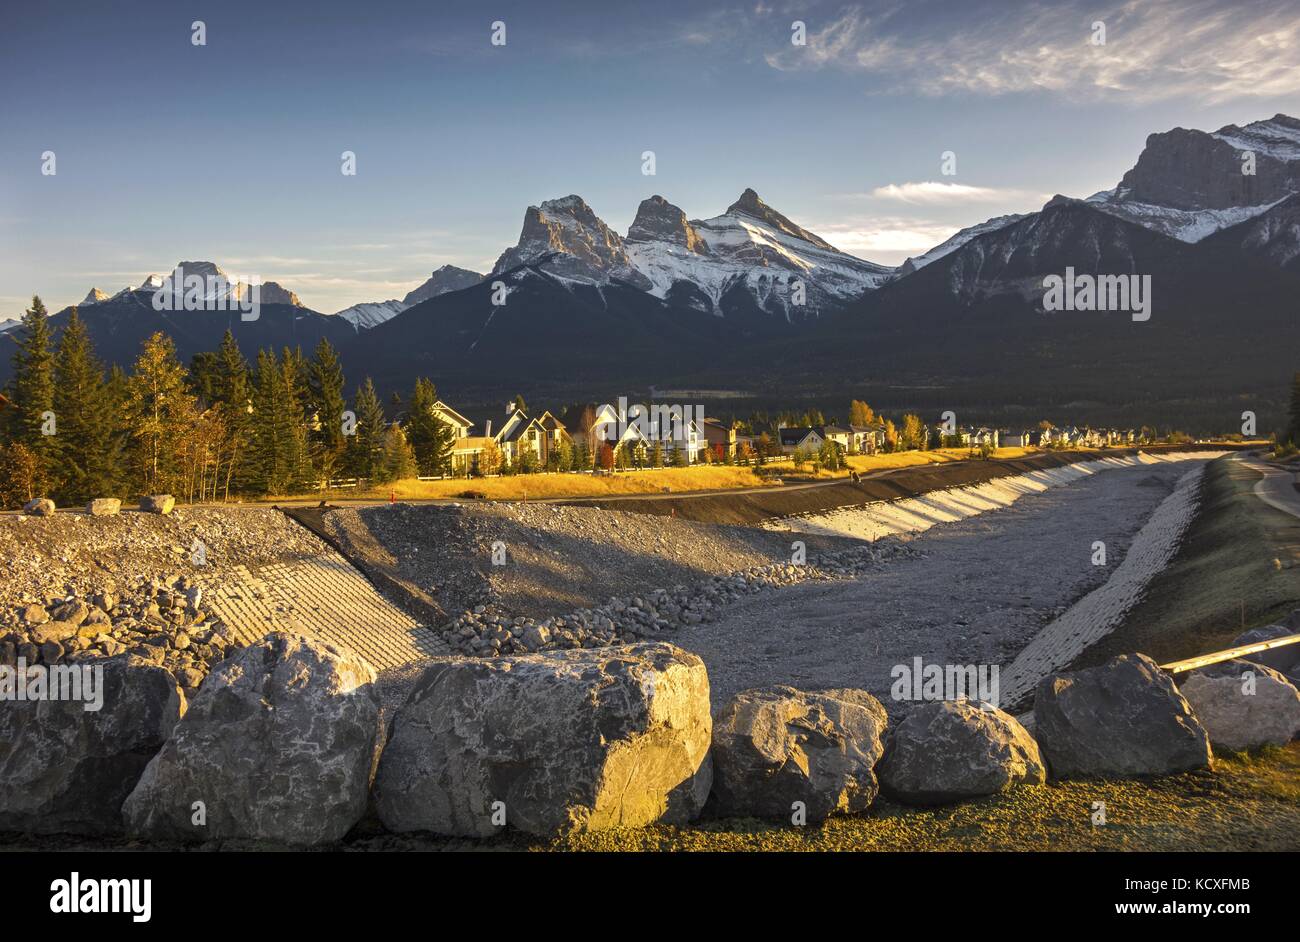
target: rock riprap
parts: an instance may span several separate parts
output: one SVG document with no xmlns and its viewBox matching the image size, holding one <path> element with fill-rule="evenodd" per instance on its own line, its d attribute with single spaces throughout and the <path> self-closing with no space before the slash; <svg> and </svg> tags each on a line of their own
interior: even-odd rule
<svg viewBox="0 0 1300 942">
<path fill-rule="evenodd" d="M 1286 745 L 1300 732 L 1300 693 L 1292 683 L 1278 671 L 1246 660 L 1234 660 L 1198 669 L 1181 682 L 1180 688 L 1216 749 L 1231 751 L 1245 750 L 1267 744 Z"/>
<path fill-rule="evenodd" d="M 382 730 L 374 669 L 357 656 L 300 636 L 277 631 L 223 661 L 209 677 L 157 756 L 150 762 L 122 809 L 129 834 L 148 839 L 201 841 L 237 838 L 303 846 L 340 840 L 365 812 L 371 768 Z M 194 802 L 202 801 L 206 823 L 196 824 Z"/>
<path fill-rule="evenodd" d="M 86 665 L 64 665 L 60 672 L 102 669 L 102 686 L 92 698 L 83 673 L 80 699 L 5 700 L 0 703 L 0 829 L 33 833 L 112 834 L 122 831 L 121 806 L 147 765 L 162 746 L 185 709 L 185 698 L 168 671 L 126 655 Z M 102 704 L 99 710 L 86 710 L 97 701 Z M 61 676 L 49 671 L 47 678 Z"/>
<path fill-rule="evenodd" d="M 833 813 L 854 813 L 866 810 L 879 792 L 874 768 L 882 753 L 882 738 L 888 718 L 881 704 L 868 692 L 846 688 L 807 693 L 784 685 L 741 692 L 718 713 L 713 729 L 714 795 L 719 813 L 726 816 L 752 816 L 791 819 L 796 812 L 794 802 L 802 802 L 808 821 L 818 821 Z"/>
<path fill-rule="evenodd" d="M 1208 767 L 1211 756 L 1209 738 L 1185 698 L 1167 675 L 1145 654 L 1120 655 L 1097 667 L 1049 676 L 1039 683 L 1034 700 L 1035 734 L 1052 777 L 1086 776 L 1117 777 L 1166 774 Z"/>
<path fill-rule="evenodd" d="M 1236 637 L 1229 647 L 1236 647 L 1268 641 L 1300 633 L 1300 611 L 1289 616 L 1287 622 L 1267 625 L 1250 629 Z M 1300 665 L 1300 643 L 1265 650 L 1247 655 L 1242 659 L 1254 662 L 1284 673 Z"/>
<path fill-rule="evenodd" d="M 1046 773 L 1037 742 L 1014 717 L 991 706 L 966 700 L 929 702 L 916 708 L 891 729 L 877 773 L 887 794 L 909 804 L 929 805 L 994 794 L 1016 785 L 1045 783 Z"/>
<path fill-rule="evenodd" d="M 375 779 L 375 805 L 380 818 L 391 831 L 485 837 L 499 832 L 502 824 L 536 835 L 688 821 L 699 814 L 711 784 L 709 685 L 705 667 L 700 658 L 664 643 L 645 644 L 494 659 L 458 659 L 429 666 L 397 715 Z"/>
</svg>

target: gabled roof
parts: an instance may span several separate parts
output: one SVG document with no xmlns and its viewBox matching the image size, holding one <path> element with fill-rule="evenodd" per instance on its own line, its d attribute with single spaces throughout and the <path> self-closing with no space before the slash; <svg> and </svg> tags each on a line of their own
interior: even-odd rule
<svg viewBox="0 0 1300 942">
<path fill-rule="evenodd" d="M 520 433 L 530 422 L 526 414 L 521 410 L 513 410 L 502 425 L 501 429 L 493 436 L 497 442 L 514 441 Z"/>
<path fill-rule="evenodd" d="M 798 445 L 811 435 L 816 434 L 815 429 L 807 427 L 794 427 L 779 429 L 780 441 L 782 445 Z"/>
<path fill-rule="evenodd" d="M 458 412 L 441 400 L 437 400 L 431 407 L 435 414 L 440 414 L 451 420 L 451 423 L 457 425 L 467 428 L 472 427 L 474 423 Z"/>
</svg>

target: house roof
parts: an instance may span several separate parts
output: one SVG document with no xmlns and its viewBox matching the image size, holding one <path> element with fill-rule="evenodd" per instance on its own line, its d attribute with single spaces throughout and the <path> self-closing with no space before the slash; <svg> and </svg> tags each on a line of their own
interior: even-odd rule
<svg viewBox="0 0 1300 942">
<path fill-rule="evenodd" d="M 432 406 L 432 410 L 436 413 L 440 413 L 447 418 L 451 420 L 452 424 L 460 425 L 466 428 L 472 427 L 474 423 L 458 412 L 441 400 L 437 400 Z"/>
<path fill-rule="evenodd" d="M 813 434 L 815 434 L 815 429 L 807 427 L 794 427 L 779 429 L 780 441 L 782 445 L 797 445 Z"/>
</svg>

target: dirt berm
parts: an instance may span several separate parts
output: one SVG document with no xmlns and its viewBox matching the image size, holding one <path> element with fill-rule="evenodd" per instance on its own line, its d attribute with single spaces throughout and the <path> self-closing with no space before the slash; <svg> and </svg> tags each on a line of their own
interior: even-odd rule
<svg viewBox="0 0 1300 942">
<path fill-rule="evenodd" d="M 871 502 L 913 497 L 932 491 L 980 484 L 994 479 L 1086 461 L 1150 452 L 1233 449 L 1233 445 L 1162 445 L 1094 451 L 1061 451 L 1008 460 L 971 460 L 898 469 L 873 474 L 857 483 L 841 480 L 718 493 L 670 495 L 642 495 L 577 499 L 561 502 L 570 505 L 675 517 L 699 522 L 752 525 L 778 517 L 822 512 Z"/>
</svg>

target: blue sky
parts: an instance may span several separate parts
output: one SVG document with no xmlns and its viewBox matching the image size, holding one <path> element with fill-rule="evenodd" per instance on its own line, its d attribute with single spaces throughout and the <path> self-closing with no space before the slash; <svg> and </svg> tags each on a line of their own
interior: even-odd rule
<svg viewBox="0 0 1300 942">
<path fill-rule="evenodd" d="M 720 214 L 748 185 L 789 217 L 853 254 L 892 265 L 991 215 L 1037 209 L 1054 192 L 1081 197 L 1113 185 L 1134 162 L 1148 133 L 1179 126 L 1209 129 L 1300 110 L 1300 6 L 1290 2 L 952 3 L 547 3 L 223 3 L 14 4 L 0 22 L 0 317 L 17 315 L 35 291 L 54 309 L 79 300 L 92 285 L 110 293 L 185 259 L 211 259 L 235 274 L 280 281 L 318 311 L 401 296 L 445 262 L 486 271 L 518 233 L 526 205 L 577 192 L 613 227 L 625 232 L 641 199 L 658 192 L 696 218 Z M 357 176 L 339 173 L 344 150 L 357 153 Z M 942 152 L 957 154 L 957 175 L 940 175 Z M 506 22 L 506 46 L 489 43 L 494 20 Z M 42 152 L 56 153 L 57 175 L 40 174 Z M 806 22 L 807 45 L 791 44 L 794 20 Z M 656 176 L 640 172 L 645 149 L 656 152 Z M 207 46 L 190 43 L 195 19 L 206 25 Z M 1090 43 L 1097 20 L 1106 23 L 1106 45 Z"/>
</svg>

